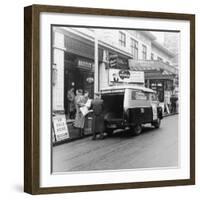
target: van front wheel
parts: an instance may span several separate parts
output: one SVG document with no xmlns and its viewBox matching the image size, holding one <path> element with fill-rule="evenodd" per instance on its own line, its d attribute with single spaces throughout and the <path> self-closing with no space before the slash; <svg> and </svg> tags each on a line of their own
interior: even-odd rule
<svg viewBox="0 0 200 200">
<path fill-rule="evenodd" d="M 136 136 L 141 134 L 142 130 L 142 126 L 139 124 L 138 124 L 133 127 L 134 135 L 136 135 Z"/>
</svg>

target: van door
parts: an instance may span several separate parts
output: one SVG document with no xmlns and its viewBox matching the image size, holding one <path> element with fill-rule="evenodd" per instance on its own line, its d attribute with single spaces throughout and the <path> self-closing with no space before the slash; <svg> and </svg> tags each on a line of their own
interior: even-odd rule
<svg viewBox="0 0 200 200">
<path fill-rule="evenodd" d="M 143 91 L 137 90 L 129 90 L 129 95 L 127 95 L 129 98 L 129 100 L 126 99 L 127 101 L 125 105 L 128 110 L 129 119 L 129 123 L 134 124 L 138 124 L 147 123 L 152 121 L 152 108 L 150 103 L 149 98 Z"/>
</svg>

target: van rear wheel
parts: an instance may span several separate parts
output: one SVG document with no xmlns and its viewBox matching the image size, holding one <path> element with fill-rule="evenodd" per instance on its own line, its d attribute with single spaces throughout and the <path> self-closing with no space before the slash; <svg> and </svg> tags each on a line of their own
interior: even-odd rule
<svg viewBox="0 0 200 200">
<path fill-rule="evenodd" d="M 141 124 L 136 124 L 138 125 L 133 126 L 133 131 L 135 136 L 136 135 L 137 136 L 141 134 L 142 130 L 142 128 Z"/>
<path fill-rule="evenodd" d="M 161 121 L 159 117 L 155 122 L 152 123 L 152 125 L 156 128 L 160 128 Z"/>
<path fill-rule="evenodd" d="M 109 137 L 110 136 L 113 134 L 113 129 L 108 128 L 107 127 L 105 131 Z"/>
</svg>

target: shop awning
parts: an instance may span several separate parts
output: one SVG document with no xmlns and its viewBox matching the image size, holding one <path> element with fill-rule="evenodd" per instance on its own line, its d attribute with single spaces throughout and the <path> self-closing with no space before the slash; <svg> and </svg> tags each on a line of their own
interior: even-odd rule
<svg viewBox="0 0 200 200">
<path fill-rule="evenodd" d="M 150 69 L 159 70 L 163 70 L 167 71 L 172 74 L 178 74 L 178 70 L 177 68 L 167 64 L 158 60 L 137 60 L 129 59 L 129 65 L 130 69 L 135 70 L 133 69 L 137 69 L 152 70 Z"/>
<path fill-rule="evenodd" d="M 129 62 L 129 66 L 131 70 L 137 71 L 141 71 L 145 72 L 145 80 L 146 78 L 151 79 L 172 79 L 177 75 L 178 71 L 175 67 L 171 66 L 159 61 L 145 60 L 147 61 L 139 60 L 134 60 L 130 59 Z"/>
</svg>

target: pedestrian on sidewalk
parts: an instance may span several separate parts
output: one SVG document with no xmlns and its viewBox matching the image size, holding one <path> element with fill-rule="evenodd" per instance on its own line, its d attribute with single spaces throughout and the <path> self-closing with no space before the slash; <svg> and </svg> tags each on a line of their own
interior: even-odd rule
<svg viewBox="0 0 200 200">
<path fill-rule="evenodd" d="M 174 94 L 172 94 L 170 98 L 171 106 L 171 113 L 174 113 L 172 114 L 176 113 L 176 102 L 178 99 L 178 97 Z"/>
<path fill-rule="evenodd" d="M 72 88 L 68 91 L 67 95 L 68 103 L 69 120 L 70 119 L 74 119 L 75 111 L 75 99 L 74 88 Z"/>
<path fill-rule="evenodd" d="M 84 128 L 85 118 L 82 113 L 80 109 L 81 107 L 85 105 L 85 97 L 83 95 L 83 91 L 82 89 L 78 89 L 76 92 L 75 101 L 76 110 L 76 114 L 75 118 L 74 127 L 78 128 L 79 130 L 80 136 L 83 137 L 84 135 Z"/>
<path fill-rule="evenodd" d="M 104 139 L 104 123 L 103 106 L 103 100 L 101 98 L 101 94 L 99 93 L 95 93 L 95 97 L 93 101 L 92 99 L 91 106 L 92 111 L 93 109 L 92 118 L 92 131 L 93 135 L 92 139 L 95 140 L 98 133 L 99 135 L 100 133 L 100 139 Z"/>
</svg>

